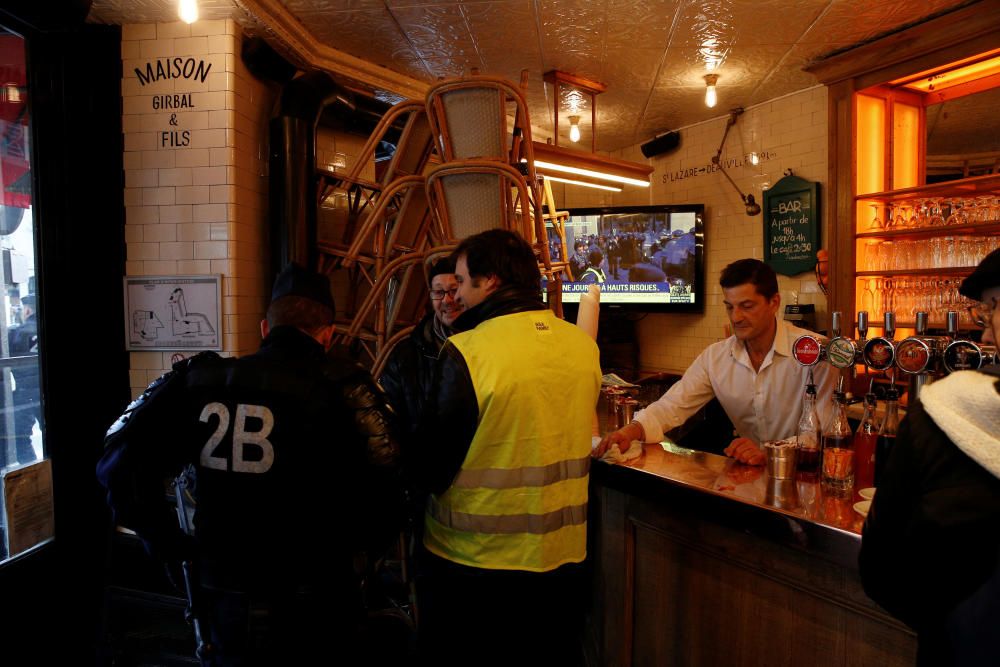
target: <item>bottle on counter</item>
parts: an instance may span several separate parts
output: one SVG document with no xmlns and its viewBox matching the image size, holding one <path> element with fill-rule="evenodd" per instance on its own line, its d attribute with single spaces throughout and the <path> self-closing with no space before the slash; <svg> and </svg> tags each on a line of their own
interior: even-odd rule
<svg viewBox="0 0 1000 667">
<path fill-rule="evenodd" d="M 874 483 L 877 487 L 891 450 L 895 442 L 899 427 L 898 404 L 899 394 L 895 387 L 890 387 L 886 395 L 886 407 L 884 417 L 879 429 L 875 455 Z"/>
<path fill-rule="evenodd" d="M 838 389 L 834 394 L 834 404 L 830 419 L 824 428 L 821 440 L 822 452 L 822 483 L 840 490 L 849 489 L 854 485 L 854 452 L 852 447 L 853 435 L 847 416 L 846 394 Z"/>
<path fill-rule="evenodd" d="M 879 426 L 876 419 L 877 398 L 873 392 L 869 391 L 864 398 L 864 412 L 859 427 L 855 433 L 853 443 L 854 453 L 855 485 L 858 490 L 874 486 L 875 464 L 875 453 L 878 437 Z"/>
<path fill-rule="evenodd" d="M 821 427 L 816 406 L 817 398 L 816 386 L 810 382 L 807 386 L 803 402 L 801 417 L 797 428 L 796 441 L 798 449 L 797 470 L 806 473 L 818 473 L 820 457 L 820 431 Z"/>
</svg>

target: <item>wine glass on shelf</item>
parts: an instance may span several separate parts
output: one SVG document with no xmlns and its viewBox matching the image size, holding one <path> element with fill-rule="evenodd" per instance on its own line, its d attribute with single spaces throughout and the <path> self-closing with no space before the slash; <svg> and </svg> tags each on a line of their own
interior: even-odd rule
<svg viewBox="0 0 1000 667">
<path fill-rule="evenodd" d="M 949 201 L 950 207 L 949 217 L 945 220 L 947 225 L 964 225 L 969 224 L 968 217 L 964 211 L 964 200 L 959 197 L 954 197 Z"/>
<path fill-rule="evenodd" d="M 929 199 L 930 204 L 927 222 L 927 226 L 941 226 L 945 225 L 946 221 L 943 215 L 940 197 L 933 197 Z"/>
<path fill-rule="evenodd" d="M 871 313 L 875 312 L 875 297 L 874 290 L 876 282 L 875 279 L 861 279 L 860 284 L 862 289 L 861 300 L 861 308 L 859 309 Z"/>
<path fill-rule="evenodd" d="M 922 199 L 920 200 L 912 200 L 910 208 L 910 216 L 907 222 L 907 226 L 910 228 L 918 228 L 924 226 L 926 223 L 926 211 L 927 213 L 926 199 Z"/>
<path fill-rule="evenodd" d="M 884 229 L 885 226 L 879 216 L 879 209 L 881 208 L 881 204 L 872 204 L 870 205 L 874 212 L 873 217 L 869 222 L 867 226 L 867 231 L 876 231 Z"/>
<path fill-rule="evenodd" d="M 894 215 L 892 225 L 893 228 L 901 229 L 907 227 L 907 216 L 904 215 L 906 202 L 902 201 L 892 203 L 891 208 L 891 213 Z"/>
</svg>

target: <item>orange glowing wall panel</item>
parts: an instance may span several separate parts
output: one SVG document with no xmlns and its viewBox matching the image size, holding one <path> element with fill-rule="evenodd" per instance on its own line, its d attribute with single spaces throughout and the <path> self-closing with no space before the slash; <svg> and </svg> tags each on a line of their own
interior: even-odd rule
<svg viewBox="0 0 1000 667">
<path fill-rule="evenodd" d="M 919 159 L 921 132 L 920 120 L 921 108 L 899 102 L 894 102 L 893 107 L 893 135 L 892 148 L 893 152 L 892 169 L 892 190 L 920 185 L 919 164 Z"/>
<path fill-rule="evenodd" d="M 856 194 L 885 191 L 886 125 L 886 99 L 859 94 L 856 98 L 857 128 L 856 141 Z"/>
</svg>

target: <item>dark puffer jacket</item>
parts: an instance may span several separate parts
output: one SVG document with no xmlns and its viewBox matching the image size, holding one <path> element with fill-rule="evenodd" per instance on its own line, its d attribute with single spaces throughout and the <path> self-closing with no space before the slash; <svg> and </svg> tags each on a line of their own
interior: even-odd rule
<svg viewBox="0 0 1000 667">
<path fill-rule="evenodd" d="M 167 560 L 196 559 L 201 562 L 203 582 L 212 587 L 240 590 L 278 590 L 307 586 L 344 593 L 338 598 L 347 604 L 359 587 L 352 562 L 358 553 L 383 548 L 397 533 L 402 510 L 399 451 L 383 396 L 367 372 L 352 361 L 330 358 L 313 338 L 293 327 L 274 327 L 256 355 L 227 360 L 208 352 L 182 362 L 148 389 L 109 430 L 97 471 L 119 523 L 135 530 L 153 553 Z M 164 479 L 178 474 L 188 463 L 197 466 L 195 540 L 193 544 L 180 533 L 176 516 L 164 499 Z"/>
<path fill-rule="evenodd" d="M 415 434 L 420 416 L 431 390 L 434 369 L 439 352 L 444 342 L 435 332 L 434 315 L 428 315 L 418 324 L 407 338 L 399 342 L 390 354 L 379 380 L 397 417 L 402 433 Z"/>
</svg>

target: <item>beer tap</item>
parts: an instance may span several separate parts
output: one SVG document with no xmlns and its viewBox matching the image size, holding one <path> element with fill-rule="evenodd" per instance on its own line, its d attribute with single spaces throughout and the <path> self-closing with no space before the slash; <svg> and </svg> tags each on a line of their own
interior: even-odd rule
<svg viewBox="0 0 1000 667">
<path fill-rule="evenodd" d="M 867 340 L 868 326 L 868 311 L 858 311 L 857 324 L 859 339 L 857 343 L 856 356 L 855 363 L 864 363 L 865 371 L 865 377 L 868 378 L 869 374 L 869 367 L 864 361 L 863 350 Z"/>
<path fill-rule="evenodd" d="M 968 340 L 959 338 L 958 329 L 958 313 L 950 310 L 947 315 L 947 325 L 948 337 L 952 342 L 946 347 L 942 356 L 942 362 L 945 370 L 950 373 L 962 370 L 974 370 L 986 365 L 997 363 L 997 350 L 995 346 L 985 345 Z"/>
<path fill-rule="evenodd" d="M 893 339 L 895 332 L 895 315 L 891 312 L 885 312 L 884 317 L 883 335 L 873 337 L 865 342 L 862 348 L 862 358 L 867 368 L 877 371 L 887 371 L 894 365 L 896 350 L 896 345 Z"/>
<path fill-rule="evenodd" d="M 841 312 L 836 311 L 832 313 L 831 339 L 827 344 L 827 359 L 832 366 L 839 369 L 853 368 L 857 352 L 857 348 L 853 340 L 841 334 Z"/>
<path fill-rule="evenodd" d="M 923 387 L 935 377 L 941 375 L 940 362 L 946 347 L 951 341 L 949 337 L 927 335 L 928 314 L 924 312 L 916 312 L 916 335 L 907 338 L 897 345 L 895 362 L 898 368 L 910 376 L 909 401 L 917 400 Z"/>
</svg>

